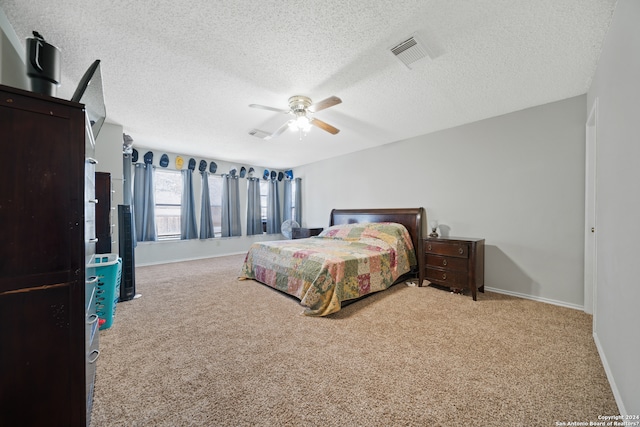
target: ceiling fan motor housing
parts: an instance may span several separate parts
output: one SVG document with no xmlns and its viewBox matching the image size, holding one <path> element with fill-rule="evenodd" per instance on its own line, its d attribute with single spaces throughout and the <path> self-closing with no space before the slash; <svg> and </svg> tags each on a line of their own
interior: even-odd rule
<svg viewBox="0 0 640 427">
<path fill-rule="evenodd" d="M 311 99 L 305 96 L 297 95 L 293 95 L 295 96 L 290 97 L 288 101 L 291 109 L 293 113 L 297 116 L 306 115 L 306 109 L 312 104 Z"/>
</svg>

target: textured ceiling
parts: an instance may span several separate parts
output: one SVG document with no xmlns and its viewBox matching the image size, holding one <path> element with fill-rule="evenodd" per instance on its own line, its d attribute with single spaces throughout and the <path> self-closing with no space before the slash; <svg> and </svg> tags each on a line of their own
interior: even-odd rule
<svg viewBox="0 0 640 427">
<path fill-rule="evenodd" d="M 317 3 L 305 0 L 203 0 L 184 2 L 163 0 L 103 1 L 0 0 L 1 6 L 22 42 L 36 30 L 62 51 L 62 83 L 57 96 L 69 99 L 84 72 L 95 59 L 101 59 L 108 122 L 122 124 L 137 146 L 213 159 L 278 168 L 292 167 L 586 93 L 589 87 L 616 0 L 325 0 Z M 247 134 L 253 127 L 272 133 L 290 117 L 282 114 L 247 107 L 253 103 L 287 109 L 287 98 L 298 93 L 318 101 L 336 94 L 344 102 L 315 115 L 342 131 L 334 136 L 315 127 L 301 142 L 297 133 L 289 131 L 269 142 Z M 388 50 L 414 33 L 427 47 L 432 56 L 407 68 Z"/>
</svg>

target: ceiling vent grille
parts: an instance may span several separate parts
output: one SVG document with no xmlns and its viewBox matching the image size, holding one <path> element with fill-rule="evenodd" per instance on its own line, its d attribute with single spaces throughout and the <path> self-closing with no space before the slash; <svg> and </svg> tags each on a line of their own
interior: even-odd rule
<svg viewBox="0 0 640 427">
<path fill-rule="evenodd" d="M 271 134 L 268 133 L 257 129 L 252 129 L 249 133 L 250 135 L 267 140 L 271 139 Z"/>
<path fill-rule="evenodd" d="M 426 46 L 420 42 L 415 35 L 413 35 L 390 49 L 391 52 L 406 66 L 411 70 L 411 65 L 424 58 L 429 56 Z"/>
</svg>

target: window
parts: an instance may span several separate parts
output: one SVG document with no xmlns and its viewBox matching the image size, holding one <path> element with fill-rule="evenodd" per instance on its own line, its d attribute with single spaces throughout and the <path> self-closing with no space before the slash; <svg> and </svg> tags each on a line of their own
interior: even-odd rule
<svg viewBox="0 0 640 427">
<path fill-rule="evenodd" d="M 260 186 L 260 204 L 262 227 L 263 233 L 266 233 L 267 219 L 267 206 L 269 187 L 269 180 L 261 180 L 259 184 Z"/>
<path fill-rule="evenodd" d="M 215 234 L 220 236 L 221 232 L 222 212 L 222 186 L 223 182 L 221 175 L 209 175 L 208 179 L 210 202 L 212 220 Z"/>
<path fill-rule="evenodd" d="M 297 210 L 296 202 L 297 186 L 298 182 L 296 180 L 292 180 L 291 183 L 291 214 L 290 218 L 295 220 L 296 216 L 296 208 Z"/>
<path fill-rule="evenodd" d="M 155 169 L 155 214 L 156 226 L 159 240 L 166 239 L 180 238 L 181 230 L 181 206 L 182 188 L 183 186 L 181 172 L 179 171 Z"/>
<path fill-rule="evenodd" d="M 261 180 L 260 183 L 260 197 L 261 217 L 263 224 L 266 224 L 267 216 L 267 204 L 269 188 L 269 180 Z"/>
</svg>

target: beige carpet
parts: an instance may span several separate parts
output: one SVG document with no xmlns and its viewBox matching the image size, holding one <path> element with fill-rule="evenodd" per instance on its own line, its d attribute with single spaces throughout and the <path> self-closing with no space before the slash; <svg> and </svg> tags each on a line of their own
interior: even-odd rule
<svg viewBox="0 0 640 427">
<path fill-rule="evenodd" d="M 136 287 L 142 298 L 118 304 L 113 327 L 102 332 L 91 426 L 555 426 L 556 422 L 597 421 L 599 416 L 619 413 L 591 335 L 591 317 L 579 311 L 488 292 L 474 300 L 431 287 L 408 287 L 402 284 L 353 304 L 326 318 L 304 317 L 297 301 L 254 281 L 236 280 L 244 256 L 232 256 L 136 269 Z"/>
</svg>

